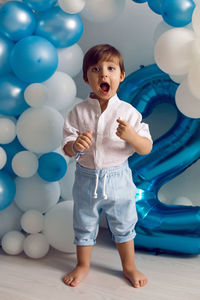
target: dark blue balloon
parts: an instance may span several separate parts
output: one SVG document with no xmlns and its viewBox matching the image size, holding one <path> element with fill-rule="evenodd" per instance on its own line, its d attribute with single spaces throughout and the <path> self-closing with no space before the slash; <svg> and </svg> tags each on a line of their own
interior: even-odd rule
<svg viewBox="0 0 200 300">
<path fill-rule="evenodd" d="M 11 72 L 10 59 L 9 60 L 10 56 L 11 50 L 13 48 L 14 44 L 11 40 L 7 39 L 5 36 L 1 35 L 0 36 L 0 75 Z"/>
<path fill-rule="evenodd" d="M 0 210 L 2 210 L 9 206 L 13 201 L 16 193 L 16 186 L 14 181 L 12 177 L 5 172 L 0 170 Z"/>
<path fill-rule="evenodd" d="M 162 103 L 167 102 L 173 105 L 177 112 L 177 119 L 175 123 L 169 131 L 155 141 L 152 152 L 146 156 L 142 156 L 135 154 L 128 160 L 133 173 L 133 180 L 137 187 L 136 203 L 139 220 L 136 229 L 137 234 L 135 241 L 136 247 L 158 252 L 172 252 L 188 254 L 200 254 L 200 207 L 171 205 L 167 205 L 160 202 L 158 198 L 158 191 L 164 184 L 181 173 L 200 158 L 200 119 L 192 119 L 187 117 L 180 113 L 175 104 L 175 94 L 178 85 L 171 80 L 167 74 L 163 72 L 155 65 L 151 65 L 135 72 L 129 75 L 120 86 L 119 95 L 120 98 L 130 103 L 140 111 L 144 118 L 148 116 L 156 106 Z"/>
<path fill-rule="evenodd" d="M 68 47 L 78 42 L 82 35 L 83 31 L 83 23 L 81 17 L 77 14 L 69 14 L 61 10 L 58 6 L 50 9 L 39 15 L 37 24 L 36 29 L 36 34 L 44 37 L 48 39 L 55 47 L 59 48 Z"/>
<path fill-rule="evenodd" d="M 139 3 L 143 3 L 147 1 L 148 0 L 131 0 L 134 2 Z"/>
<path fill-rule="evenodd" d="M 51 182 L 60 180 L 65 174 L 67 170 L 67 164 L 65 158 L 61 155 L 55 152 L 51 152 L 41 155 L 38 161 L 39 162 L 38 173 L 43 180 Z"/>
<path fill-rule="evenodd" d="M 158 14 L 161 14 L 161 11 L 163 0 L 148 0 L 148 5 L 152 11 Z"/>
<path fill-rule="evenodd" d="M 174 27 L 183 27 L 187 25 L 191 22 L 192 18 L 193 11 L 195 7 L 195 4 L 193 0 L 175 0 L 171 1 L 167 0 L 163 0 L 161 11 L 162 16 L 164 21 L 168 24 Z"/>
<path fill-rule="evenodd" d="M 44 11 L 48 9 L 57 3 L 57 0 L 41 0 L 43 1 L 39 0 L 22 0 L 24 3 L 32 9 L 39 12 L 40 11 Z"/>
<path fill-rule="evenodd" d="M 12 74 L 2 75 L 0 78 L 0 113 L 5 115 L 12 116 L 17 116 L 19 115 L 30 106 L 25 102 L 24 97 L 24 91 L 27 86 L 27 84 L 23 82 Z"/>
<path fill-rule="evenodd" d="M 48 40 L 42 37 L 38 36 L 30 36 L 21 40 L 14 46 L 10 56 L 10 61 L 12 69 L 18 78 L 24 81 L 29 83 L 40 82 L 44 81 L 51 77 L 56 70 L 58 62 L 58 57 L 56 49 Z"/>
<path fill-rule="evenodd" d="M 35 29 L 36 22 L 34 14 L 31 9 L 27 7 L 28 6 L 20 2 L 15 1 L 11 1 L 6 3 L 0 8 L 0 33 L 4 35 L 8 38 L 14 41 L 17 41 L 33 33 Z"/>
</svg>

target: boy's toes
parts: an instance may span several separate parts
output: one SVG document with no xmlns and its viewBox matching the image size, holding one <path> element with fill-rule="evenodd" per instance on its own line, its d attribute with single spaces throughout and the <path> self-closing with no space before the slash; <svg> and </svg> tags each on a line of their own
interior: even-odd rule
<svg viewBox="0 0 200 300">
<path fill-rule="evenodd" d="M 80 279 L 79 281 L 76 277 L 71 283 L 70 285 L 73 287 L 75 287 L 80 283 Z"/>
<path fill-rule="evenodd" d="M 64 276 L 63 280 L 66 285 L 70 285 L 73 280 L 74 279 L 69 276 Z"/>
<path fill-rule="evenodd" d="M 135 281 L 134 280 L 133 285 L 135 288 L 139 288 L 141 286 L 139 281 Z"/>
</svg>

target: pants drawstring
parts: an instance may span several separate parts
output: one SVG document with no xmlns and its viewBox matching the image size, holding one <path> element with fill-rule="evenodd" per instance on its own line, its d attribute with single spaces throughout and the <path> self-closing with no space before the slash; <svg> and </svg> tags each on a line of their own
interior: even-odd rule
<svg viewBox="0 0 200 300">
<path fill-rule="evenodd" d="M 96 174 L 96 183 L 94 192 L 93 197 L 94 198 L 96 199 L 98 195 L 97 195 L 98 181 L 98 174 Z"/>
<path fill-rule="evenodd" d="M 107 174 L 104 175 L 103 190 L 103 195 L 104 199 L 107 199 L 107 195 L 105 189 L 106 191 L 106 186 Z M 94 198 L 96 199 L 98 196 L 97 192 L 98 186 L 99 181 L 98 174 L 96 174 L 96 181 L 95 188 L 94 192 L 93 197 Z"/>
<path fill-rule="evenodd" d="M 105 174 L 104 178 L 103 189 L 103 193 L 104 199 L 107 199 L 107 195 L 105 191 L 106 185 L 107 174 Z"/>
</svg>

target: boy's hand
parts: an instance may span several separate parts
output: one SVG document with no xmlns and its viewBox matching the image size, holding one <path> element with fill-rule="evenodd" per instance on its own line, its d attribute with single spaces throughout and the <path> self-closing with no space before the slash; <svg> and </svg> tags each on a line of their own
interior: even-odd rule
<svg viewBox="0 0 200 300">
<path fill-rule="evenodd" d="M 73 147 L 75 151 L 80 152 L 84 151 L 84 150 L 89 148 L 91 146 L 93 138 L 92 137 L 92 131 L 90 130 L 84 133 L 80 134 L 74 143 Z"/>
<path fill-rule="evenodd" d="M 135 133 L 135 131 L 131 125 L 125 121 L 121 120 L 122 119 L 117 119 L 118 124 L 119 123 L 116 134 L 117 136 L 126 141 L 129 142 L 129 141 L 134 133 Z"/>
</svg>

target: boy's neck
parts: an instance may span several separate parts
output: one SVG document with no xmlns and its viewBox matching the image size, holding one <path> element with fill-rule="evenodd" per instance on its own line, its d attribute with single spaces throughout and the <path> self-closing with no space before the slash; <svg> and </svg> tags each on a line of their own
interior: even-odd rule
<svg viewBox="0 0 200 300">
<path fill-rule="evenodd" d="M 92 92 L 90 94 L 90 98 L 98 100 L 99 103 L 101 108 L 101 113 L 105 111 L 108 105 L 108 103 L 110 99 L 106 100 L 104 100 L 97 98 L 95 94 Z"/>
</svg>

